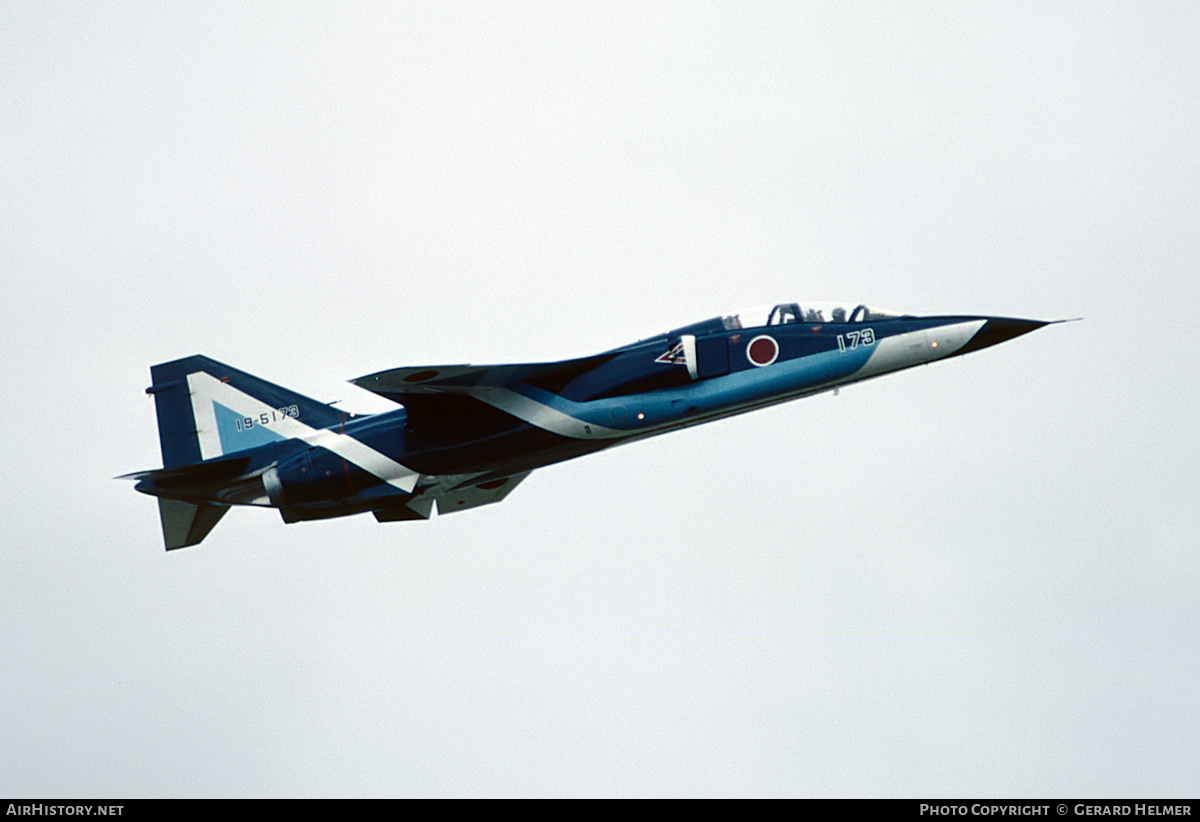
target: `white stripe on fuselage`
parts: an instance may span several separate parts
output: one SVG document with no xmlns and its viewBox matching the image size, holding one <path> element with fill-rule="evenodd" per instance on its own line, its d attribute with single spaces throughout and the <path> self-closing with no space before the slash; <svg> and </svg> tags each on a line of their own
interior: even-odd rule
<svg viewBox="0 0 1200 822">
<path fill-rule="evenodd" d="M 471 396 L 489 405 L 537 427 L 558 435 L 575 439 L 604 439 L 626 436 L 634 432 L 611 428 L 583 420 L 505 387 L 475 388 L 469 392 Z"/>
<path fill-rule="evenodd" d="M 865 364 L 851 377 L 854 381 L 951 356 L 961 349 L 985 324 L 987 320 L 973 320 L 966 322 L 949 324 L 928 329 L 883 337 L 874 344 L 874 349 Z"/>
<path fill-rule="evenodd" d="M 407 494 L 414 489 L 420 477 L 419 473 L 395 461 L 353 437 L 326 429 L 315 429 L 293 417 L 277 418 L 277 409 L 204 372 L 195 372 L 187 376 L 202 458 L 207 459 L 222 456 L 223 452 L 213 403 L 218 402 L 236 412 L 253 420 L 264 414 L 276 417 L 268 429 L 285 439 L 298 439 L 312 446 L 324 448 Z"/>
<path fill-rule="evenodd" d="M 807 394 L 833 389 L 839 385 L 951 356 L 963 347 L 985 324 L 986 320 L 974 320 L 883 337 L 876 342 L 868 359 L 858 370 L 847 376 L 822 385 L 811 385 L 773 397 L 758 397 L 687 420 L 686 425 L 784 401 Z M 531 425 L 561 436 L 580 440 L 643 437 L 682 426 L 683 420 L 673 419 L 666 423 L 632 429 L 617 429 L 593 423 L 508 388 L 500 386 L 473 387 L 464 392 L 478 400 L 507 413 Z M 569 403 L 580 409 L 590 403 Z M 556 396 L 556 400 L 567 403 L 563 398 Z"/>
</svg>

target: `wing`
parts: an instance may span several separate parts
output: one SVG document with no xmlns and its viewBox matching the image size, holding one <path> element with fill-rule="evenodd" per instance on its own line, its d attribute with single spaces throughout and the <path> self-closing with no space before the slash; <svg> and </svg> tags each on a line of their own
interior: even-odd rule
<svg viewBox="0 0 1200 822">
<path fill-rule="evenodd" d="M 405 406 L 411 426 L 410 434 L 429 447 L 476 439 L 509 430 L 525 423 L 518 417 L 470 395 L 491 388 L 528 385 L 553 393 L 559 393 L 572 381 L 614 358 L 618 353 L 612 352 L 595 356 L 550 363 L 488 365 L 446 365 L 397 368 L 350 380 L 357 385 Z"/>
<path fill-rule="evenodd" d="M 483 365 L 447 365 L 404 367 L 379 372 L 352 380 L 353 384 L 403 404 L 407 398 L 463 393 L 479 387 L 506 386 L 524 383 L 556 393 L 572 380 L 614 358 L 618 353 L 612 352 L 594 356 L 550 363 Z"/>
<path fill-rule="evenodd" d="M 397 505 L 374 511 L 375 518 L 381 522 L 403 521 L 429 518 L 436 502 L 438 516 L 442 516 L 464 510 L 501 501 L 531 472 L 526 471 L 506 477 L 478 480 L 471 480 L 461 483 L 454 483 L 452 478 L 442 478 L 437 484 L 420 488 L 412 497 Z"/>
</svg>

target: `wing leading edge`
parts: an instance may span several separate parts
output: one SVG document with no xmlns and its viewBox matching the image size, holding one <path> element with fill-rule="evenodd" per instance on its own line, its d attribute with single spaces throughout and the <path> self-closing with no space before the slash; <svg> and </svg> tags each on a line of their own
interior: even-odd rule
<svg viewBox="0 0 1200 822">
<path fill-rule="evenodd" d="M 373 511 L 375 518 L 381 522 L 405 521 L 419 519 L 427 519 L 432 515 L 435 504 L 439 516 L 501 501 L 532 472 L 527 471 L 505 477 L 456 483 L 457 478 L 443 477 L 435 484 L 419 489 L 411 498 L 401 503 Z"/>
<path fill-rule="evenodd" d="M 556 393 L 569 382 L 615 357 L 614 353 L 549 363 L 482 365 L 445 365 L 405 367 L 386 370 L 351 380 L 355 385 L 403 404 L 406 397 L 459 393 L 482 387 L 510 386 L 524 383 Z"/>
</svg>

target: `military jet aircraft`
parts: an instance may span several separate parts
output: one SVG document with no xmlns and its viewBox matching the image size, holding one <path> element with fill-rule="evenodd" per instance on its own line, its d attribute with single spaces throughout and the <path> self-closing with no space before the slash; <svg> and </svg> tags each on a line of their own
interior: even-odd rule
<svg viewBox="0 0 1200 822">
<path fill-rule="evenodd" d="M 549 363 L 402 367 L 365 376 L 351 382 L 403 406 L 370 416 L 350 414 L 208 358 L 193 356 L 152 366 L 149 393 L 155 400 L 163 468 L 125 475 L 137 490 L 157 497 L 167 550 L 199 544 L 233 504 L 276 508 L 287 523 L 370 512 L 381 522 L 428 519 L 436 509 L 442 515 L 501 501 L 534 469 L 628 442 L 741 413 L 998 344 L 1049 324 L 1041 321 L 985 316 L 916 316 L 846 303 L 781 303 L 772 308 L 706 319 L 592 356 Z"/>
</svg>

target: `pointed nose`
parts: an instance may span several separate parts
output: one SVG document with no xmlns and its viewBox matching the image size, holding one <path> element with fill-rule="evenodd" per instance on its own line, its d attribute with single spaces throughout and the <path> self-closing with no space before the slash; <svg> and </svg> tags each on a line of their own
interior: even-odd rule
<svg viewBox="0 0 1200 822">
<path fill-rule="evenodd" d="M 1014 318 L 989 317 L 984 324 L 957 354 L 964 354 L 1002 343 L 1040 328 L 1048 324 L 1044 321 Z"/>
</svg>

